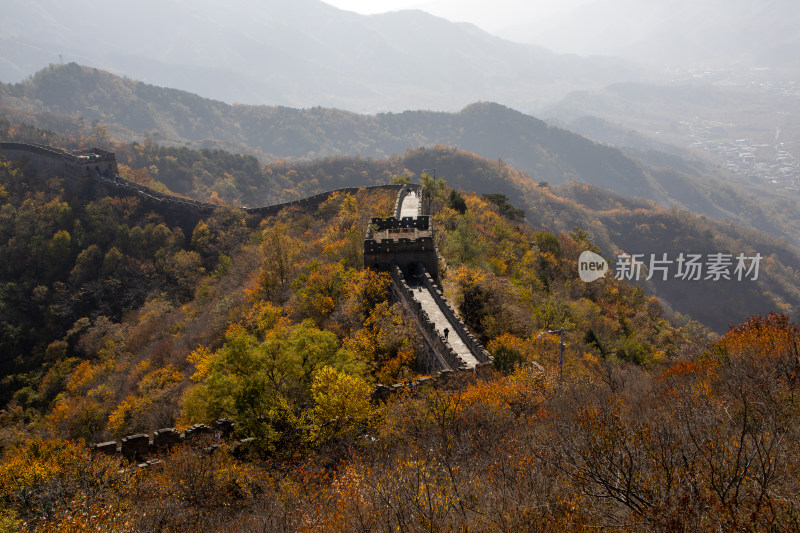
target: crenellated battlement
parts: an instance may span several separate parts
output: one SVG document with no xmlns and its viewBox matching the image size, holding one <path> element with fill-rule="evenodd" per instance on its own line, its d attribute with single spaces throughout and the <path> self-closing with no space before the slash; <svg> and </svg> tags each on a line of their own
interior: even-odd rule
<svg viewBox="0 0 800 533">
<path fill-rule="evenodd" d="M 393 216 L 384 218 L 374 217 L 370 220 L 364 242 L 364 263 L 366 267 L 386 271 L 398 266 L 405 276 L 416 274 L 417 265 L 422 265 L 438 279 L 438 258 L 435 246 L 431 216 L 422 215 L 419 186 L 406 184 L 402 186 L 398 192 Z"/>
<path fill-rule="evenodd" d="M 368 231 L 368 235 L 374 235 L 386 232 L 401 232 L 409 230 L 416 230 L 419 232 L 424 232 L 431 233 L 431 228 L 430 217 L 421 215 L 414 217 L 406 217 L 402 218 L 392 217 L 383 218 L 377 217 L 372 217 Z"/>
<path fill-rule="evenodd" d="M 365 253 L 375 254 L 382 253 L 397 253 L 409 251 L 420 251 L 425 252 L 430 251 L 434 251 L 434 244 L 432 236 L 415 233 L 410 233 L 405 236 L 395 235 L 383 238 L 368 238 L 364 240 Z"/>
<path fill-rule="evenodd" d="M 455 311 L 455 309 L 444 295 L 429 273 L 424 272 L 417 278 L 428 291 L 432 295 L 438 306 L 453 326 L 453 333 L 458 336 L 476 359 L 482 364 L 487 364 L 491 362 L 492 356 L 478 341 L 469 331 L 464 323 Z"/>
<path fill-rule="evenodd" d="M 438 262 L 432 228 L 429 216 L 398 218 L 394 217 L 382 218 L 375 217 L 371 219 L 364 242 L 364 261 L 365 267 L 388 271 L 395 266 L 399 267 L 405 275 L 415 274 L 416 265 L 420 264 L 435 275 L 438 273 Z"/>
<path fill-rule="evenodd" d="M 126 436 L 119 441 L 109 441 L 95 444 L 89 447 L 95 452 L 113 456 L 121 456 L 130 461 L 146 464 L 147 460 L 168 451 L 174 446 L 182 444 L 202 444 L 206 445 L 210 442 L 215 443 L 228 438 L 232 435 L 235 423 L 228 419 L 219 419 L 211 426 L 203 424 L 197 424 L 188 428 L 182 433 L 174 428 L 164 428 L 151 433 L 142 433 Z"/>
<path fill-rule="evenodd" d="M 422 360 L 418 360 L 418 366 L 422 371 L 430 373 L 443 370 L 463 370 L 467 368 L 467 364 L 463 361 L 438 333 L 434 322 L 419 303 L 414 299 L 411 288 L 404 278 L 399 268 L 395 266 L 391 271 L 394 297 L 401 302 L 405 309 L 410 314 L 423 338 L 425 349 Z"/>
</svg>

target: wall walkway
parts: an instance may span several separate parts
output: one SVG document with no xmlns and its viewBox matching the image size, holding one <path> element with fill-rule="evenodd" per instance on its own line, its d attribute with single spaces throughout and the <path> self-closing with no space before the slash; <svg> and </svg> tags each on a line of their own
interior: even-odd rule
<svg viewBox="0 0 800 533">
<path fill-rule="evenodd" d="M 469 332 L 441 291 L 428 269 L 432 268 L 435 275 L 438 271 L 438 255 L 435 248 L 432 219 L 423 213 L 424 208 L 419 187 L 406 185 L 398 193 L 395 210 L 395 216 L 387 219 L 373 218 L 365 239 L 364 250 L 365 267 L 389 270 L 393 281 L 393 293 L 411 315 L 424 342 L 425 352 L 418 364 L 420 370 L 427 372 L 476 369 L 491 362 L 491 356 Z"/>
</svg>

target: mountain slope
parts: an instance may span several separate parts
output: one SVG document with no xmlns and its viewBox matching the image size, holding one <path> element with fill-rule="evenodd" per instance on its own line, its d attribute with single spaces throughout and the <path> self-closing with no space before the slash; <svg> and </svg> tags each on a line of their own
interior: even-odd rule
<svg viewBox="0 0 800 533">
<path fill-rule="evenodd" d="M 757 316 L 712 342 L 694 323 L 681 328 L 667 322 L 659 302 L 624 281 L 577 282 L 574 269 L 578 254 L 588 245 L 584 235 L 537 234 L 503 214 L 513 213 L 503 199 L 461 195 L 459 211 L 439 205 L 437 226 L 448 265 L 446 292 L 478 335 L 490 339 L 496 367 L 422 380 L 409 369 L 416 347 L 414 326 L 399 304 L 391 305 L 388 276 L 361 269 L 354 251 L 370 216 L 390 213 L 393 197 L 362 193 L 335 196 L 314 212 L 290 209 L 247 229 L 232 215 L 202 226 L 172 250 L 144 250 L 127 237 L 143 229 L 130 219 L 130 198 L 71 197 L 72 212 L 63 208 L 59 181 L 54 175 L 22 180 L 18 171 L 0 160 L 0 214 L 36 228 L 36 240 L 0 242 L 0 246 L 33 246 L 41 259 L 56 251 L 68 268 L 77 253 L 80 277 L 92 276 L 81 248 L 92 241 L 83 222 L 94 221 L 100 237 L 118 234 L 107 255 L 128 262 L 134 253 L 158 266 L 179 266 L 190 293 L 178 298 L 161 291 L 121 317 L 82 315 L 68 331 L 0 327 L 0 336 L 39 333 L 40 354 L 0 352 L 14 364 L 2 380 L 0 421 L 0 488 L 7 530 L 190 531 L 312 529 L 355 532 L 368 523 L 395 530 L 420 523 L 437 530 L 525 530 L 533 523 L 552 524 L 552 530 L 621 529 L 635 521 L 649 530 L 749 524 L 760 531 L 795 520 L 798 427 L 796 413 L 798 326 L 783 315 Z M 9 297 L 47 309 L 51 297 L 63 301 L 64 283 L 38 285 L 34 271 L 15 271 L 20 279 L 0 278 L 0 312 Z M 234 245 L 209 272 L 188 258 L 217 254 L 219 237 Z M 720 497 L 719 477 L 765 499 Z M 398 393 L 375 402 L 373 380 L 396 379 Z M 619 480 L 645 504 L 632 510 L 625 497 L 608 497 L 608 487 L 619 487 Z M 97 279 L 112 283 L 127 278 L 105 261 Z M 738 457 L 758 467 L 744 480 Z M 282 258 L 287 269 L 279 278 L 273 265 Z M 71 230 L 76 248 L 64 247 Z M 563 337 L 538 333 L 559 328 Z M 618 200 L 588 194 L 596 202 Z M 156 214 L 143 220 L 156 228 Z"/>
</svg>

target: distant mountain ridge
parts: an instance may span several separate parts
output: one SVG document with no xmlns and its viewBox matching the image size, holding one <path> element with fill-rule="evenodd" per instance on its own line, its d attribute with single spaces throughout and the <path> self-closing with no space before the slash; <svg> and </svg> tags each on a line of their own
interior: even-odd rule
<svg viewBox="0 0 800 533">
<path fill-rule="evenodd" d="M 368 112 L 422 108 L 456 110 L 475 100 L 489 99 L 527 110 L 559 98 L 570 89 L 598 87 L 620 79 L 639 79 L 641 74 L 617 60 L 588 59 L 552 53 L 540 47 L 504 41 L 467 24 L 455 24 L 420 11 L 407 11 L 368 16 L 340 10 L 317 0 L 269 0 L 258 2 L 238 0 L 221 4 L 208 0 L 187 3 L 175 0 L 110 3 L 93 0 L 7 0 L 0 26 L 0 81 L 16 82 L 62 57 L 155 84 L 189 90 L 220 101 L 305 107 L 320 105 Z"/>
<path fill-rule="evenodd" d="M 61 116 L 76 124 L 83 120 L 84 127 L 96 122 L 107 128 L 115 138 L 142 141 L 148 136 L 159 143 L 202 148 L 218 148 L 257 155 L 263 160 L 286 158 L 314 159 L 331 156 L 354 155 L 382 158 L 416 147 L 441 145 L 457 147 L 506 164 L 527 173 L 534 182 L 561 183 L 567 181 L 585 182 L 629 196 L 639 196 L 667 206 L 673 205 L 718 218 L 732 218 L 766 232 L 796 240 L 796 231 L 775 220 L 751 198 L 716 180 L 714 170 L 699 162 L 648 156 L 656 164 L 647 164 L 620 152 L 506 107 L 488 102 L 472 104 L 458 113 L 419 111 L 365 115 L 319 107 L 303 110 L 284 107 L 230 105 L 178 90 L 161 88 L 73 64 L 49 67 L 22 84 L 0 86 L 0 104 L 10 116 L 45 128 L 63 127 Z M 800 217 L 779 216 L 780 220 L 796 220 Z M 497 192 L 486 188 L 476 187 L 477 192 Z"/>
</svg>

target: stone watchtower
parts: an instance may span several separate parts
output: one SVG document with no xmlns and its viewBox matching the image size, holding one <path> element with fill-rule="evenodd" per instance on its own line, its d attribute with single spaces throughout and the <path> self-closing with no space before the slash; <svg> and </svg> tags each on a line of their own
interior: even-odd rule
<svg viewBox="0 0 800 533">
<path fill-rule="evenodd" d="M 421 264 L 434 280 L 438 280 L 438 263 L 429 216 L 393 218 L 372 218 L 364 243 L 364 261 L 365 267 L 388 272 L 395 265 L 399 267 L 405 277 L 412 277 L 423 272 L 416 266 Z"/>
</svg>

